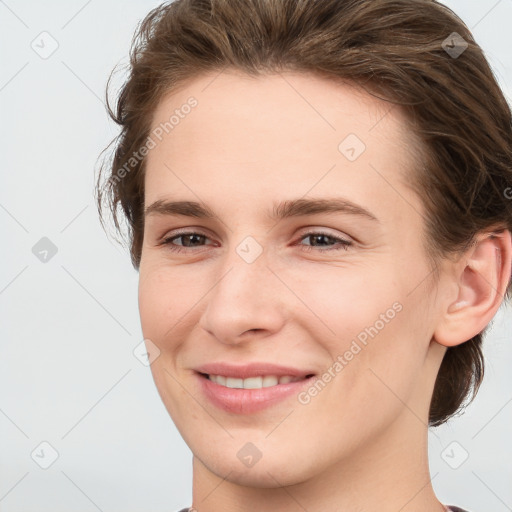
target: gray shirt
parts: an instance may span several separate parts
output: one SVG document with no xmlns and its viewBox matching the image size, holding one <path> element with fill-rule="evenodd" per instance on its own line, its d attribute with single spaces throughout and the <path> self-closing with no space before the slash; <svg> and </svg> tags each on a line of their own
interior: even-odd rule
<svg viewBox="0 0 512 512">
<path fill-rule="evenodd" d="M 460 508 L 456 506 L 447 506 L 448 510 L 452 512 L 469 512 L 464 509 Z M 179 511 L 180 512 L 189 512 L 190 510 L 190 508 L 185 508 Z"/>
</svg>

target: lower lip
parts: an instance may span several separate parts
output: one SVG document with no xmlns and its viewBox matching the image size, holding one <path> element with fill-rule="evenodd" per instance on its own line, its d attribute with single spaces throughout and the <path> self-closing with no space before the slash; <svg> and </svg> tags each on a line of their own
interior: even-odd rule
<svg viewBox="0 0 512 512">
<path fill-rule="evenodd" d="M 257 389 L 243 389 L 229 388 L 216 383 L 212 381 L 208 378 L 198 373 L 197 375 L 200 381 L 201 388 L 206 397 L 216 406 L 228 412 L 239 414 L 249 414 L 258 412 L 274 405 L 292 396 L 295 396 L 306 387 L 310 386 L 315 378 L 314 376 L 298 381 Z"/>
</svg>

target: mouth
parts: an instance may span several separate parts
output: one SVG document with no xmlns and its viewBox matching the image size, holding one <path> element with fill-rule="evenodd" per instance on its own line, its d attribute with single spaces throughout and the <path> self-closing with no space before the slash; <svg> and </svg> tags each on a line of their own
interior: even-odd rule
<svg viewBox="0 0 512 512">
<path fill-rule="evenodd" d="M 238 415 L 255 414 L 272 407 L 277 407 L 281 404 L 290 406 L 290 401 L 297 398 L 304 389 L 311 385 L 316 378 L 315 374 L 309 373 L 303 376 L 277 375 L 256 375 L 243 378 L 204 373 L 195 371 L 201 392 L 207 401 L 216 407 L 226 412 Z"/>
<path fill-rule="evenodd" d="M 257 375 L 245 378 L 239 378 L 198 372 L 201 377 L 209 380 L 221 386 L 233 389 L 260 389 L 307 380 L 315 376 L 314 374 L 308 374 L 304 376 L 280 375 Z"/>
</svg>

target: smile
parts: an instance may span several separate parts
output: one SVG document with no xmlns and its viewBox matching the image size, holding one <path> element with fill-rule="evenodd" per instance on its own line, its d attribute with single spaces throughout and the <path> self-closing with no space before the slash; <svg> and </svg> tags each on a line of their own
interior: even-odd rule
<svg viewBox="0 0 512 512">
<path fill-rule="evenodd" d="M 240 378 L 228 377 L 220 375 L 205 375 L 208 379 L 222 386 L 234 389 L 258 389 L 270 387 L 280 384 L 286 384 L 299 381 L 309 377 L 309 376 L 304 377 L 284 376 L 276 376 L 270 375 L 249 377 L 244 379 Z"/>
</svg>

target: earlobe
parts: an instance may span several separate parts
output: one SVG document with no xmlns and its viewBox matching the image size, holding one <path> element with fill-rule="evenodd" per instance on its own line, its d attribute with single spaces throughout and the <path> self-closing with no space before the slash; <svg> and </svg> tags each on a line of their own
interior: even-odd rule
<svg viewBox="0 0 512 512">
<path fill-rule="evenodd" d="M 434 333 L 434 340 L 444 346 L 456 346 L 470 339 L 485 329 L 497 312 L 503 300 L 510 279 L 512 268 L 512 240 L 510 230 L 497 231 L 478 234 L 472 246 L 459 260 L 455 265 L 454 279 L 456 284 L 456 298 L 451 297 L 443 307 L 442 316 Z"/>
</svg>

